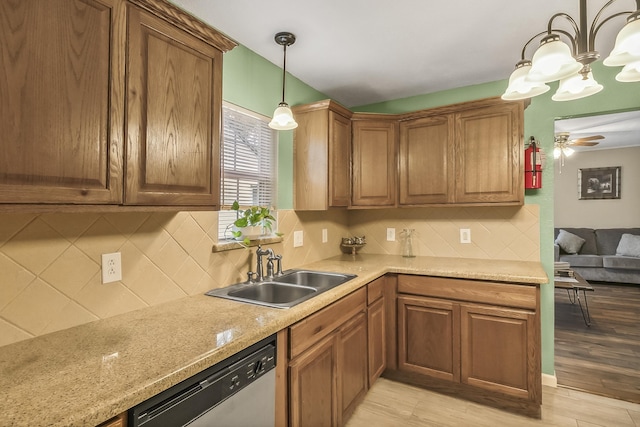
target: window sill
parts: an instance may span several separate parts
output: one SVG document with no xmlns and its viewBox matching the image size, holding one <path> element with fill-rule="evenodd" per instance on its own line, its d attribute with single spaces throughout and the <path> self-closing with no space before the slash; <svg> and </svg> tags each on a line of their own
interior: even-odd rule
<svg viewBox="0 0 640 427">
<path fill-rule="evenodd" d="M 246 249 L 249 247 L 255 247 L 259 245 L 265 245 L 279 243 L 283 241 L 283 238 L 278 236 L 269 236 L 257 239 L 251 241 L 248 247 L 244 245 L 237 241 L 229 240 L 221 241 L 213 245 L 212 252 L 215 253 L 233 250 L 242 249 Z"/>
</svg>

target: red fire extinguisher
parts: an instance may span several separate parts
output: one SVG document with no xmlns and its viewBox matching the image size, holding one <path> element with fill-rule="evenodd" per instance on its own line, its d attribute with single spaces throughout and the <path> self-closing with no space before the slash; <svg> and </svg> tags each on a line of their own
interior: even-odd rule
<svg viewBox="0 0 640 427">
<path fill-rule="evenodd" d="M 538 189 L 542 187 L 542 156 L 540 150 L 537 146 L 536 139 L 532 135 L 530 138 L 530 143 L 528 147 L 525 151 L 525 189 Z"/>
</svg>

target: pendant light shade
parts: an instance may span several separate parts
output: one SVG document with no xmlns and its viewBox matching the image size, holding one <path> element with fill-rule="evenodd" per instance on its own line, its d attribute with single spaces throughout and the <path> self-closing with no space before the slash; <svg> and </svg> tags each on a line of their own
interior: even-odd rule
<svg viewBox="0 0 640 427">
<path fill-rule="evenodd" d="M 597 83 L 593 77 L 592 72 L 589 71 L 586 75 L 581 74 L 577 74 L 561 80 L 557 92 L 552 96 L 552 100 L 557 101 L 568 101 L 583 98 L 598 93 L 603 89 L 603 86 Z"/>
<path fill-rule="evenodd" d="M 616 80 L 622 82 L 640 82 L 640 59 L 639 61 L 625 65 L 621 72 L 616 76 Z"/>
<path fill-rule="evenodd" d="M 550 87 L 544 83 L 540 82 L 534 82 L 530 81 L 526 78 L 531 68 L 531 61 L 527 60 L 523 60 L 516 64 L 516 68 L 511 75 L 509 79 L 509 85 L 502 97 L 502 99 L 511 101 L 529 98 L 542 94 L 548 91 Z"/>
<path fill-rule="evenodd" d="M 294 120 L 292 111 L 287 104 L 283 102 L 279 104 L 274 113 L 273 118 L 269 124 L 269 128 L 270 127 L 277 130 L 288 130 L 295 129 L 298 125 L 296 121 Z"/>
<path fill-rule="evenodd" d="M 620 31 L 617 36 L 614 48 L 608 57 L 603 61 L 604 65 L 611 66 L 623 66 L 633 62 L 640 61 L 640 12 L 629 17 L 627 24 Z"/>
<path fill-rule="evenodd" d="M 582 68 L 582 64 L 576 61 L 572 55 L 569 47 L 566 43 L 562 42 L 557 34 L 550 34 L 542 39 L 539 47 L 534 54 L 532 61 L 532 66 L 527 79 L 533 82 L 549 82 L 562 79 L 570 76 L 576 73 Z"/>
<path fill-rule="evenodd" d="M 292 33 L 286 32 L 280 32 L 275 35 L 275 39 L 276 43 L 282 46 L 284 51 L 283 56 L 283 67 L 282 90 L 282 100 L 274 112 L 273 118 L 269 124 L 269 127 L 276 130 L 288 130 L 295 129 L 298 125 L 289 106 L 285 101 L 286 73 L 286 51 L 287 47 L 295 43 L 296 39 Z"/>
</svg>

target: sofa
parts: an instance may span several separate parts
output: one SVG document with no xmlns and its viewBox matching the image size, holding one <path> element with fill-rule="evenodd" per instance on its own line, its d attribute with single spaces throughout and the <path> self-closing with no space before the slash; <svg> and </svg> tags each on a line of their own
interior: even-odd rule
<svg viewBox="0 0 640 427">
<path fill-rule="evenodd" d="M 603 229 L 581 228 L 562 228 L 555 228 L 555 261 L 568 262 L 571 269 L 578 273 L 586 280 L 621 283 L 640 284 L 640 228 L 623 228 Z"/>
</svg>

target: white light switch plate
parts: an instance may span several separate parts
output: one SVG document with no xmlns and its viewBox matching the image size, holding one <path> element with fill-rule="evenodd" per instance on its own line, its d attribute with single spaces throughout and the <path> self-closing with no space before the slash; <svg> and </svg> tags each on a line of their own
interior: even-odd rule
<svg viewBox="0 0 640 427">
<path fill-rule="evenodd" d="M 460 229 L 460 243 L 466 244 L 471 243 L 471 238 L 470 229 L 465 229 Z"/>
<path fill-rule="evenodd" d="M 294 231 L 294 235 L 293 246 L 296 247 L 302 247 L 303 245 L 303 231 Z"/>
<path fill-rule="evenodd" d="M 395 228 L 387 228 L 387 241 L 395 241 Z"/>
<path fill-rule="evenodd" d="M 323 230 L 322 228 L 322 243 L 327 243 L 328 241 L 328 231 L 325 227 Z"/>
</svg>

